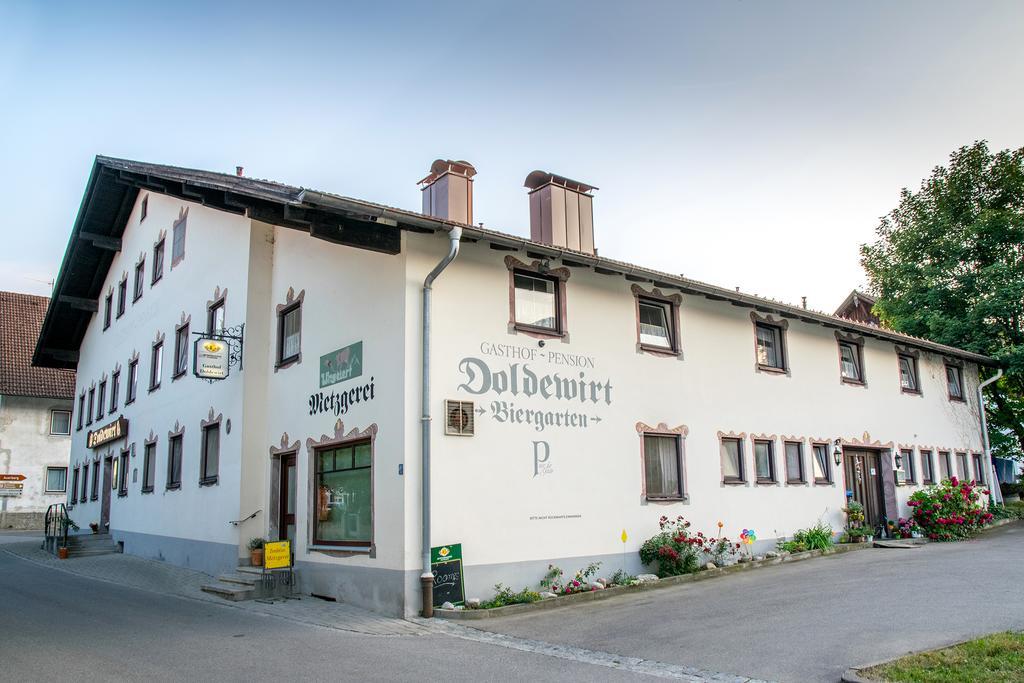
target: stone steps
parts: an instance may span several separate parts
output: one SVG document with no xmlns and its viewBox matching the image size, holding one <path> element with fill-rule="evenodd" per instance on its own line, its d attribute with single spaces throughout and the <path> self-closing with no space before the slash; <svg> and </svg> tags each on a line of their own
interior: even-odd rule
<svg viewBox="0 0 1024 683">
<path fill-rule="evenodd" d="M 251 587 L 247 587 L 237 584 L 218 582 L 217 583 L 205 584 L 200 587 L 202 591 L 222 598 L 231 601 L 241 601 L 251 599 L 255 597 L 255 590 Z"/>
<path fill-rule="evenodd" d="M 116 554 L 122 551 L 109 534 L 85 534 L 83 535 L 69 536 L 67 544 L 69 557 L 83 557 Z"/>
<path fill-rule="evenodd" d="M 234 572 L 228 572 L 217 577 L 216 581 L 201 586 L 201 591 L 232 601 L 238 601 L 251 599 L 280 597 L 293 594 L 292 587 L 279 584 L 268 585 L 263 582 L 264 570 L 258 567 L 244 566 L 238 566 Z"/>
</svg>

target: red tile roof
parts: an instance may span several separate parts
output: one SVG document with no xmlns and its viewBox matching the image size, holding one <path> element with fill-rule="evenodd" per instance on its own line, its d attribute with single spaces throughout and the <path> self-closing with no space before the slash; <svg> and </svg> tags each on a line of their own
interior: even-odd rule
<svg viewBox="0 0 1024 683">
<path fill-rule="evenodd" d="M 76 375 L 74 371 L 35 367 L 31 365 L 32 356 L 49 303 L 48 297 L 0 291 L 0 395 L 9 395 L 73 399 Z"/>
</svg>

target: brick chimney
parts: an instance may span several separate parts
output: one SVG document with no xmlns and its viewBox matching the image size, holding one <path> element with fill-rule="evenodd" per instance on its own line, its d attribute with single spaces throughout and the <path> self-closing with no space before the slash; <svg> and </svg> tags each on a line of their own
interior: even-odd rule
<svg viewBox="0 0 1024 683">
<path fill-rule="evenodd" d="M 476 174 L 476 170 L 470 162 L 436 159 L 431 166 L 430 173 L 417 184 L 422 185 L 422 213 L 435 217 L 445 219 L 464 224 L 473 225 L 473 178 Z"/>
<path fill-rule="evenodd" d="M 598 188 L 551 173 L 537 170 L 530 173 L 523 184 L 529 189 L 530 207 L 531 238 L 535 241 L 555 246 L 592 254 L 596 253 L 594 246 L 592 192 Z"/>
</svg>

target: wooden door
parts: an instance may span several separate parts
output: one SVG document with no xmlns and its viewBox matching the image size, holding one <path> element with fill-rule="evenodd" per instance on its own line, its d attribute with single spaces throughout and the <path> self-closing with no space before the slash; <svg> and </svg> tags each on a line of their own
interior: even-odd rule
<svg viewBox="0 0 1024 683">
<path fill-rule="evenodd" d="M 102 495 L 100 524 L 104 532 L 109 524 L 110 516 L 111 486 L 112 488 L 112 465 L 113 461 L 112 457 L 105 457 L 103 467 L 103 479 L 101 497 Z"/>
<path fill-rule="evenodd" d="M 296 454 L 282 455 L 280 462 L 280 489 L 279 493 L 280 511 L 278 526 L 278 540 L 290 540 L 294 548 L 295 536 L 295 516 L 297 491 L 296 478 Z"/>
<path fill-rule="evenodd" d="M 853 499 L 864 506 L 866 523 L 870 527 L 875 527 L 881 523 L 884 513 L 881 482 L 881 471 L 879 453 L 874 451 L 844 449 L 847 489 L 852 492 Z"/>
</svg>

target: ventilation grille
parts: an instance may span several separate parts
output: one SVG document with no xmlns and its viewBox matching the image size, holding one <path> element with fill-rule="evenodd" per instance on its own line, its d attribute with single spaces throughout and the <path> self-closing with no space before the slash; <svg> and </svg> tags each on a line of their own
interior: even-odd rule
<svg viewBox="0 0 1024 683">
<path fill-rule="evenodd" d="M 470 436 L 474 435 L 475 422 L 474 403 L 470 401 L 445 400 L 445 407 L 446 418 L 445 425 L 445 433 L 449 435 Z"/>
</svg>

